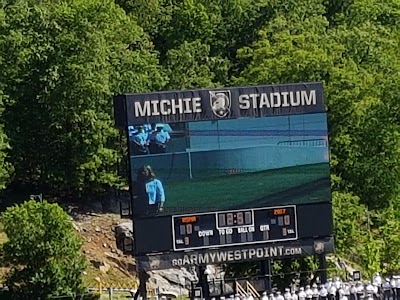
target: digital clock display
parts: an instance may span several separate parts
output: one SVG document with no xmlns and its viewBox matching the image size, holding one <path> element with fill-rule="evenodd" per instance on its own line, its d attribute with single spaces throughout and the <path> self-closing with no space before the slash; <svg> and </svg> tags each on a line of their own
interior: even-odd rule
<svg viewBox="0 0 400 300">
<path fill-rule="evenodd" d="M 226 227 L 240 226 L 253 225 L 253 214 L 251 210 L 247 210 L 249 211 L 226 212 L 221 213 L 217 213 L 217 229 L 221 228 Z"/>
<path fill-rule="evenodd" d="M 287 206 L 283 207 L 262 208 L 242 210 L 217 212 L 211 213 L 202 213 L 194 215 L 187 215 L 173 216 L 172 224 L 173 228 L 173 245 L 175 251 L 215 247 L 230 246 L 244 244 L 272 242 L 297 239 L 297 219 L 295 206 Z"/>
</svg>

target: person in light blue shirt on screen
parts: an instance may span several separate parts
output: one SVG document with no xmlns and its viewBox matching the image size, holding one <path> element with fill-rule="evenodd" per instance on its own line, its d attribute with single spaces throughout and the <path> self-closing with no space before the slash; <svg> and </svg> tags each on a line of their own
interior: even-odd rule
<svg viewBox="0 0 400 300">
<path fill-rule="evenodd" d="M 138 131 L 134 134 L 131 140 L 132 142 L 132 146 L 133 154 L 136 155 L 145 155 L 149 153 L 148 144 L 149 146 L 148 135 L 148 134 L 144 132 L 144 128 L 140 126 L 139 128 L 138 126 Z"/>
<path fill-rule="evenodd" d="M 144 124 L 143 126 L 144 132 L 148 134 L 149 136 L 153 131 L 153 129 L 151 124 Z"/>
<path fill-rule="evenodd" d="M 151 167 L 147 165 L 140 168 L 138 172 L 138 176 L 137 181 L 144 189 L 146 196 L 148 204 L 150 206 L 149 213 L 162 212 L 165 201 L 165 193 L 163 185 L 161 181 L 158 178 L 157 180 L 154 172 Z"/>
<path fill-rule="evenodd" d="M 167 152 L 167 144 L 170 140 L 170 136 L 168 132 L 163 129 L 165 128 L 161 125 L 157 125 L 155 132 L 151 135 L 149 139 L 150 141 L 150 152 L 153 154 L 163 153 Z"/>
<path fill-rule="evenodd" d="M 133 126 L 128 126 L 128 130 L 129 140 L 132 141 L 134 137 L 137 132 L 137 129 Z"/>
</svg>

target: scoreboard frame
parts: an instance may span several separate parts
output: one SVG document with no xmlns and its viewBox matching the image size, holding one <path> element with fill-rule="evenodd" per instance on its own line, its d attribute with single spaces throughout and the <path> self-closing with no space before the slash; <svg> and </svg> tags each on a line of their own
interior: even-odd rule
<svg viewBox="0 0 400 300">
<path fill-rule="evenodd" d="M 136 257 L 138 271 L 145 271 L 183 266 L 198 265 L 204 265 L 211 261 L 203 259 L 208 253 L 212 263 L 219 263 L 236 262 L 274 258 L 295 257 L 329 253 L 334 251 L 333 230 L 332 202 L 330 198 L 325 201 L 292 205 L 288 204 L 228 210 L 219 210 L 204 212 L 174 214 L 167 216 L 140 216 L 133 214 L 132 219 L 133 224 L 134 250 L 132 254 Z M 318 82 L 307 83 L 283 84 L 197 90 L 160 92 L 137 94 L 128 93 L 114 96 L 114 114 L 116 126 L 125 132 L 129 141 L 129 126 L 148 123 L 178 123 L 202 121 L 218 121 L 228 119 L 253 118 L 312 114 L 317 113 L 327 113 L 325 108 L 322 83 Z M 215 215 L 215 231 L 220 229 L 218 215 L 224 213 L 251 211 L 254 225 L 256 227 L 255 211 L 282 207 L 294 207 L 295 225 L 295 238 L 208 246 L 184 249 L 176 249 L 175 240 L 174 219 L 181 217 L 193 217 L 211 214 Z M 246 253 L 265 251 L 262 259 L 257 255 L 251 258 L 245 255 L 236 257 L 236 253 Z M 220 250 L 229 254 L 227 259 L 218 260 L 218 255 L 211 256 Z M 131 206 L 135 211 L 134 195 L 132 188 L 132 176 L 130 176 Z M 224 101 L 216 105 L 216 95 L 223 95 Z M 260 105 L 260 107 L 251 107 L 239 106 L 245 102 L 250 105 Z M 133 169 L 131 159 L 129 159 L 129 170 L 132 175 Z M 174 105 L 181 110 L 165 109 L 169 106 Z M 188 108 L 192 104 L 190 113 L 182 110 Z M 231 252 L 235 254 L 235 259 L 229 259 Z M 223 102 L 225 107 L 219 107 Z M 189 261 L 185 258 L 190 255 Z M 130 143 L 128 149 L 130 155 Z"/>
<path fill-rule="evenodd" d="M 234 246 L 238 246 L 246 244 L 255 244 L 280 242 L 289 241 L 293 241 L 298 239 L 298 233 L 297 212 L 296 205 L 287 205 L 283 206 L 277 206 L 271 207 L 255 208 L 240 210 L 229 210 L 212 212 L 193 214 L 189 214 L 173 215 L 171 219 L 172 230 L 173 248 L 174 251 L 185 251 L 205 249 L 227 247 Z M 239 243 L 234 243 L 214 245 L 194 247 L 190 247 L 182 249 L 176 249 L 175 219 L 178 218 L 192 217 L 195 218 L 202 215 L 209 215 L 214 214 L 216 223 L 215 229 L 209 229 L 217 231 L 223 228 L 218 228 L 218 214 L 223 213 L 228 213 L 250 211 L 252 211 L 253 225 L 248 225 L 229 227 L 224 227 L 224 229 L 229 228 L 247 227 L 256 226 L 254 215 L 254 211 L 267 210 L 277 210 L 289 208 L 289 207 L 293 209 L 294 215 L 294 222 L 295 237 L 278 239 L 270 240 L 248 241 Z"/>
</svg>

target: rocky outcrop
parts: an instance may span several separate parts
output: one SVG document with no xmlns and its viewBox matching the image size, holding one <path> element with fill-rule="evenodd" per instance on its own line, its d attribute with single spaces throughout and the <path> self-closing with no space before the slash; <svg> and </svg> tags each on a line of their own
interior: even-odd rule
<svg viewBox="0 0 400 300">
<path fill-rule="evenodd" d="M 185 268 L 174 268 L 176 269 L 158 270 L 151 271 L 147 274 L 150 276 L 149 285 L 157 294 L 169 297 L 177 297 L 180 295 L 188 295 L 192 282 L 196 283 L 198 282 L 198 278 L 194 268 L 187 269 Z M 126 222 L 115 225 L 115 235 L 117 248 L 127 254 L 133 254 L 133 224 L 131 220 Z M 210 265 L 207 266 L 208 274 L 208 281 L 219 280 L 225 276 L 221 268 Z M 229 286 L 225 286 L 226 291 L 232 288 Z"/>
<path fill-rule="evenodd" d="M 128 221 L 117 225 L 115 227 L 115 235 L 117 247 L 118 249 L 127 254 L 132 254 L 133 252 L 133 225 L 132 221 Z"/>
<path fill-rule="evenodd" d="M 149 273 L 150 277 L 149 282 L 151 286 L 155 289 L 157 293 L 161 295 L 172 296 L 178 297 L 180 295 L 189 295 L 190 283 L 191 281 L 195 280 L 195 276 L 189 272 L 185 269 L 169 269 L 165 270 L 152 271 Z"/>
</svg>

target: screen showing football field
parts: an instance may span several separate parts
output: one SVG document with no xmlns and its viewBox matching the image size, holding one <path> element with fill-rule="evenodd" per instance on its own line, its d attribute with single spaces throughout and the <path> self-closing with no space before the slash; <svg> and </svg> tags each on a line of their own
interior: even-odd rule
<svg viewBox="0 0 400 300">
<path fill-rule="evenodd" d="M 138 217 L 174 215 L 178 214 L 263 207 L 294 204 L 294 205 L 324 202 L 330 202 L 329 153 L 327 131 L 327 113 L 309 113 L 292 115 L 171 123 L 146 123 L 128 127 L 131 176 L 131 186 L 133 193 L 134 215 Z"/>
</svg>

